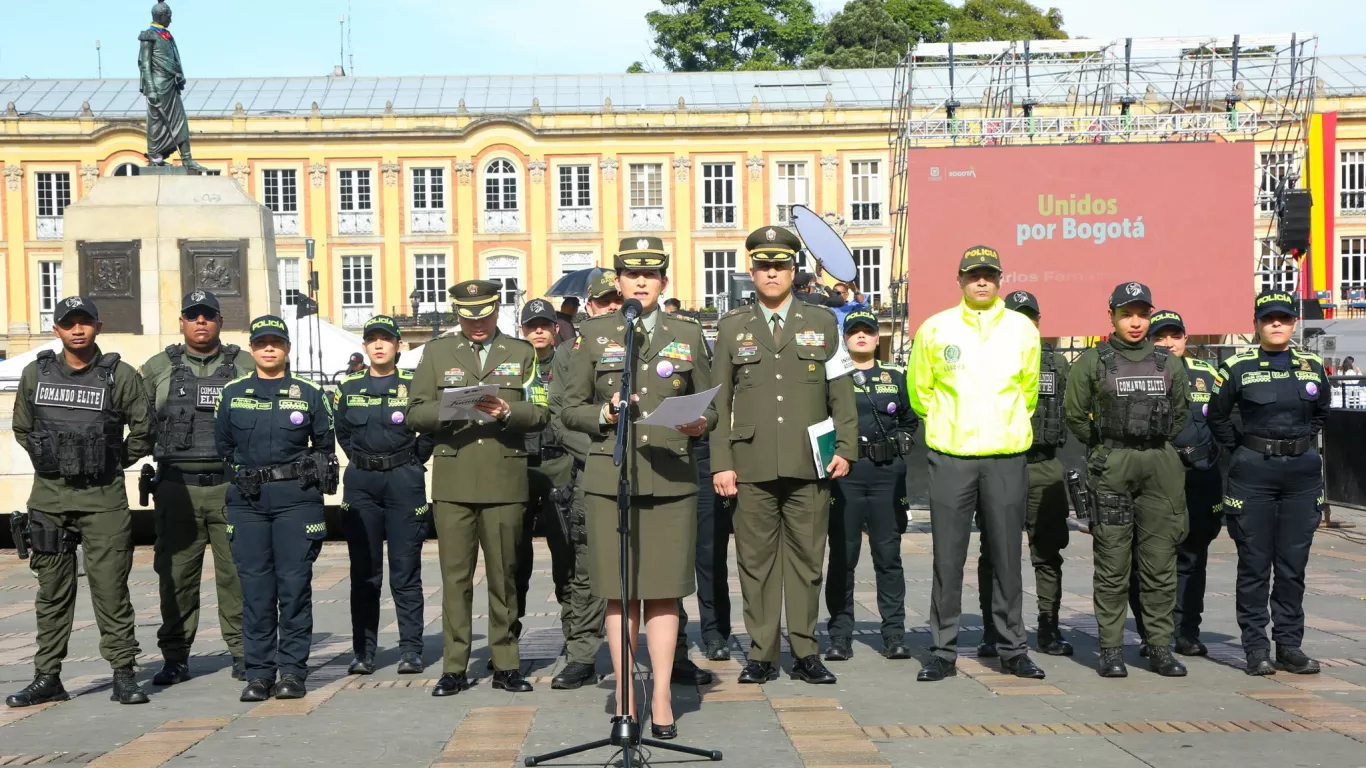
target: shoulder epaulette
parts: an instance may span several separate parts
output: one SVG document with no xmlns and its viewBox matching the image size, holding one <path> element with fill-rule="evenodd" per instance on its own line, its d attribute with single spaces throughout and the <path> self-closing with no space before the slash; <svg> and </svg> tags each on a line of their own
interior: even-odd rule
<svg viewBox="0 0 1366 768">
<path fill-rule="evenodd" d="M 751 305 L 742 305 L 726 312 L 719 318 L 722 320 L 735 316 L 736 316 L 746 313 L 752 312 Z"/>
<path fill-rule="evenodd" d="M 254 370 L 252 373 L 245 374 L 236 378 L 231 380 L 224 385 L 225 389 L 229 386 L 245 380 L 250 378 L 255 374 Z"/>
<path fill-rule="evenodd" d="M 405 379 L 409 380 L 413 379 L 414 375 L 414 371 L 405 369 L 399 369 L 397 371 L 399 379 Z"/>
<path fill-rule="evenodd" d="M 339 383 L 338 385 L 363 378 L 368 375 L 368 371 L 360 371 L 345 375 Z"/>
<path fill-rule="evenodd" d="M 293 374 L 290 374 L 290 378 L 294 380 L 305 384 L 311 387 L 315 390 L 319 391 L 323 388 L 311 380 L 303 378 Z"/>
<path fill-rule="evenodd" d="M 1294 349 L 1291 354 L 1296 358 L 1301 359 L 1307 359 L 1313 362 L 1323 363 L 1322 357 L 1314 353 L 1302 350 Z"/>
<path fill-rule="evenodd" d="M 1256 359 L 1258 355 L 1258 350 L 1252 350 L 1236 353 L 1230 357 L 1225 359 L 1223 364 L 1230 368 L 1240 362 L 1251 361 Z"/>
<path fill-rule="evenodd" d="M 1199 358 L 1190 357 L 1186 359 L 1188 365 L 1193 368 L 1198 368 L 1213 373 L 1217 373 L 1217 370 L 1214 365 L 1203 359 Z"/>
<path fill-rule="evenodd" d="M 691 316 L 679 313 L 680 314 L 669 315 L 669 321 L 682 321 L 696 325 L 700 325 L 700 321 Z"/>
</svg>

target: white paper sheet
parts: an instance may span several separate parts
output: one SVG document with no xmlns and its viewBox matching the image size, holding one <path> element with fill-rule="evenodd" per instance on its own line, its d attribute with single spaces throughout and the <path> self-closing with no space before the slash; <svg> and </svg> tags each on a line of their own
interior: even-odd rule
<svg viewBox="0 0 1366 768">
<path fill-rule="evenodd" d="M 652 425 L 673 428 L 691 423 L 702 417 L 706 408 L 712 401 L 720 388 L 719 385 L 709 390 L 690 395 L 667 398 L 648 416 L 636 421 L 636 425 Z"/>
</svg>

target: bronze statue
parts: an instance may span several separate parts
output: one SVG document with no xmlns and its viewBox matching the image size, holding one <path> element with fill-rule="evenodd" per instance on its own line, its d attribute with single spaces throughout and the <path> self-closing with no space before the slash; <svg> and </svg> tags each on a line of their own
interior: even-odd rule
<svg viewBox="0 0 1366 768">
<path fill-rule="evenodd" d="M 181 97 L 186 81 L 177 46 L 169 30 L 173 12 L 164 0 L 152 7 L 152 25 L 140 34 L 139 70 L 140 74 L 140 91 L 146 98 L 148 107 L 146 129 L 148 145 L 147 157 L 152 166 L 167 166 L 169 156 L 178 149 L 183 168 L 195 173 L 203 173 L 207 170 L 195 162 L 191 154 L 188 121 Z"/>
</svg>

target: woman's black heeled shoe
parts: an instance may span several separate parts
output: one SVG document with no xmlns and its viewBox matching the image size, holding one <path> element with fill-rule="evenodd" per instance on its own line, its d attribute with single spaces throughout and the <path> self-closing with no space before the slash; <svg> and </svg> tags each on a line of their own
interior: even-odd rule
<svg viewBox="0 0 1366 768">
<path fill-rule="evenodd" d="M 662 726 L 651 723 L 651 733 L 653 738 L 659 740 L 672 740 L 677 738 L 678 732 L 676 723 Z"/>
</svg>

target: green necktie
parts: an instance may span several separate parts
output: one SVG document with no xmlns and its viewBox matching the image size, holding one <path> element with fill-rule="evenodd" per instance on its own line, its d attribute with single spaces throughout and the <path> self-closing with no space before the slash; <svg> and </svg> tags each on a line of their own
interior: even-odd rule
<svg viewBox="0 0 1366 768">
<path fill-rule="evenodd" d="M 781 345 L 782 320 L 780 316 L 775 313 L 772 318 L 772 333 L 775 344 Z"/>
</svg>

